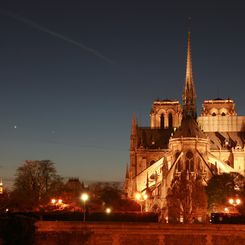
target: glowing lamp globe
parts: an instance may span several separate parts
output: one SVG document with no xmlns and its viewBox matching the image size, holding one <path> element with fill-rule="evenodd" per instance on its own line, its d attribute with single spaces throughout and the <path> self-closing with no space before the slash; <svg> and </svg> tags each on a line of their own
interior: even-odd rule
<svg viewBox="0 0 245 245">
<path fill-rule="evenodd" d="M 89 199 L 89 195 L 87 193 L 83 193 L 81 196 L 81 200 L 84 202 L 85 202 Z"/>
</svg>

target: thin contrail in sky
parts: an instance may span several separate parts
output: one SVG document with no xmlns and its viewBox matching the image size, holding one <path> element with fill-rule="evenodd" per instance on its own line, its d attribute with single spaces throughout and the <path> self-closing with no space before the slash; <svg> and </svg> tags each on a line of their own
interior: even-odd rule
<svg viewBox="0 0 245 245">
<path fill-rule="evenodd" d="M 111 64 L 112 64 L 115 62 L 110 59 L 106 57 L 96 50 L 85 45 L 79 42 L 72 39 L 61 34 L 51 30 L 38 24 L 33 21 L 18 15 L 6 10 L 0 8 L 0 14 L 11 17 L 12 18 L 16 20 L 26 24 L 36 29 L 49 34 L 55 37 L 65 41 L 74 45 L 86 51 L 91 53 L 96 56 Z"/>
</svg>

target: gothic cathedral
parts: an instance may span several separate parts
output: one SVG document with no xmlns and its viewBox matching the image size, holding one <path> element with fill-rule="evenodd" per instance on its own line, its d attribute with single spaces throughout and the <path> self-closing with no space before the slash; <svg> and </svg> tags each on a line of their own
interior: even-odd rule
<svg viewBox="0 0 245 245">
<path fill-rule="evenodd" d="M 197 118 L 196 107 L 196 93 L 192 70 L 192 62 L 190 33 L 188 33 L 187 56 L 185 84 L 182 96 L 183 104 L 182 106 L 178 100 L 157 100 L 153 102 L 152 108 L 150 114 L 150 127 L 140 127 L 137 123 L 137 119 L 133 115 L 130 142 L 130 164 L 126 172 L 125 187 L 125 191 L 128 197 L 134 199 L 136 193 L 140 193 L 143 197 L 147 195 L 148 197 L 144 207 L 146 211 L 153 211 L 158 210 L 166 221 L 169 214 L 168 197 L 174 181 L 183 177 L 188 180 L 199 181 L 203 186 L 215 174 L 235 172 L 245 175 L 245 116 L 238 116 L 235 109 L 235 102 L 231 99 L 222 99 L 206 100 L 203 102 L 201 115 Z M 189 202 L 189 212 L 192 207 Z"/>
</svg>

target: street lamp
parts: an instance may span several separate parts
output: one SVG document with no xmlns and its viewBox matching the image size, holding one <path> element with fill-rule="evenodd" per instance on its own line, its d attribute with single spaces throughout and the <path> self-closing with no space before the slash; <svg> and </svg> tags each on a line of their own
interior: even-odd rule
<svg viewBox="0 0 245 245">
<path fill-rule="evenodd" d="M 230 204 L 234 206 L 240 205 L 241 203 L 241 199 L 239 198 L 234 198 L 236 199 L 231 198 L 228 200 L 229 204 Z"/>
<path fill-rule="evenodd" d="M 82 193 L 81 198 L 81 199 L 83 202 L 83 222 L 85 222 L 85 214 L 86 202 L 89 198 L 89 195 L 86 193 Z"/>
<path fill-rule="evenodd" d="M 52 198 L 54 199 L 51 199 L 50 203 L 51 201 L 51 204 L 55 205 L 54 204 L 56 203 L 56 199 Z"/>
<path fill-rule="evenodd" d="M 141 193 L 137 192 L 135 195 L 136 200 L 139 202 L 140 206 L 141 214 L 142 212 L 142 208 L 141 197 Z"/>
<path fill-rule="evenodd" d="M 136 201 L 137 200 L 140 205 L 141 209 L 141 214 L 143 211 L 143 202 L 147 200 L 148 197 L 147 194 L 143 194 L 138 192 L 135 194 Z"/>
<path fill-rule="evenodd" d="M 112 213 L 111 212 L 111 208 L 106 208 L 105 212 L 108 214 Z"/>
<path fill-rule="evenodd" d="M 228 203 L 233 206 L 232 211 L 233 212 L 237 212 L 237 210 L 236 206 L 239 206 L 242 202 L 240 198 L 236 197 L 232 198 L 230 198 L 228 199 Z"/>
</svg>

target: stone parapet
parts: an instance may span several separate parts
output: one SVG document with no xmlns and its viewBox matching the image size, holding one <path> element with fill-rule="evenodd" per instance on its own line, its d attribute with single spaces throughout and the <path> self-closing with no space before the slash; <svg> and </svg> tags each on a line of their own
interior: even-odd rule
<svg viewBox="0 0 245 245">
<path fill-rule="evenodd" d="M 224 245 L 245 244 L 245 225 L 214 225 L 208 224 L 174 225 L 150 223 L 90 223 L 76 222 L 48 221 L 40 221 L 36 223 L 37 230 L 36 233 L 36 245 L 63 244 L 70 244 L 107 245 L 128 245 L 132 244 L 149 245 L 165 245 L 169 244 L 174 245 L 183 245 L 187 244 L 204 245 L 216 245 L 220 244 Z"/>
</svg>

